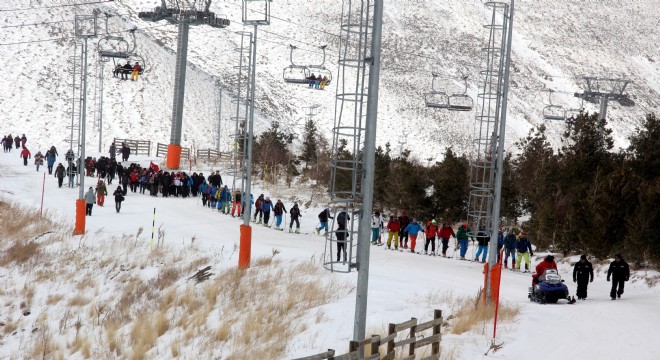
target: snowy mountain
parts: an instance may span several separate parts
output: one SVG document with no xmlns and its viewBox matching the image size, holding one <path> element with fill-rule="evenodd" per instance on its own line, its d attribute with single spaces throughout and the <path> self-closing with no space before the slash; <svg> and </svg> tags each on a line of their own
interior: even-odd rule
<svg viewBox="0 0 660 360">
<path fill-rule="evenodd" d="M 137 25 L 137 52 L 147 60 L 148 72 L 137 82 L 123 82 L 112 79 L 107 65 L 104 105 L 104 148 L 115 137 L 140 138 L 168 144 L 170 130 L 176 26 L 163 21 L 151 23 L 140 20 L 136 12 L 151 9 L 161 3 L 155 0 L 137 0 L 80 6 L 56 7 L 70 2 L 65 0 L 37 1 L 20 0 L 2 6 L 7 11 L 0 40 L 0 55 L 10 67 L 0 92 L 0 105 L 3 109 L 2 128 L 15 132 L 28 132 L 27 126 L 40 132 L 32 136 L 40 146 L 62 143 L 67 133 L 70 91 L 68 70 L 71 66 L 73 18 L 75 14 L 90 14 L 94 8 L 116 15 L 109 20 L 110 31 L 127 37 L 126 30 Z M 516 5 L 507 142 L 511 143 L 528 132 L 529 127 L 542 123 L 541 113 L 548 100 L 544 89 L 556 90 L 553 102 L 574 109 L 582 104 L 571 94 L 583 90 L 582 76 L 624 77 L 635 81 L 628 91 L 637 106 L 624 108 L 611 101 L 608 114 L 617 146 L 626 146 L 625 139 L 645 113 L 657 110 L 660 102 L 660 51 L 655 43 L 658 37 L 655 0 L 642 0 L 633 2 L 603 1 L 592 3 L 553 0 L 542 2 L 518 1 Z M 438 156 L 447 147 L 467 152 L 475 113 L 448 113 L 424 107 L 423 95 L 430 90 L 432 72 L 438 72 L 452 91 L 462 91 L 461 74 L 469 75 L 468 94 L 476 98 L 481 62 L 480 49 L 485 33 L 483 25 L 487 20 L 482 2 L 437 0 L 422 2 L 394 1 L 385 4 L 378 138 L 379 146 L 389 142 L 396 148 L 403 142 L 419 157 Z M 257 130 L 263 130 L 275 119 L 292 131 L 299 132 L 304 119 L 303 106 L 317 104 L 322 106 L 317 118 L 320 129 L 329 134 L 334 118 L 334 86 L 320 92 L 283 82 L 282 69 L 289 64 L 289 43 L 298 46 L 293 59 L 298 63 L 321 63 L 322 56 L 316 46 L 328 44 L 328 54 L 325 65 L 336 74 L 340 1 L 273 1 L 271 25 L 259 28 L 256 103 L 258 109 Z M 238 36 L 234 33 L 245 29 L 240 22 L 240 0 L 212 2 L 211 10 L 228 17 L 233 24 L 224 30 L 203 26 L 194 27 L 190 32 L 189 64 L 184 112 L 184 146 L 213 147 L 215 142 L 217 80 L 224 87 L 223 128 L 232 127 L 227 120 L 236 112 L 229 95 L 235 94 Z M 550 123 L 549 128 L 555 144 L 560 144 L 561 123 Z M 94 114 L 94 77 L 89 82 L 89 118 Z M 90 42 L 90 74 L 94 74 L 95 42 Z M 87 145 L 98 145 L 98 137 L 91 129 Z M 596 106 L 585 103 L 587 111 L 597 111 Z M 223 147 L 228 148 L 228 137 L 223 137 Z"/>
</svg>

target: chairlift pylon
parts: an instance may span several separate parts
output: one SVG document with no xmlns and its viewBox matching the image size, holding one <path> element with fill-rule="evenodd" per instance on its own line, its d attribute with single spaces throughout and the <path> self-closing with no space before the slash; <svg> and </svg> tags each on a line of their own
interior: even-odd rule
<svg viewBox="0 0 660 360">
<path fill-rule="evenodd" d="M 448 109 L 450 105 L 449 100 L 449 95 L 445 91 L 441 91 L 436 88 L 436 81 L 438 77 L 438 73 L 432 73 L 432 88 L 431 92 L 425 94 L 424 98 L 426 106 L 430 108 L 435 108 Z"/>
<path fill-rule="evenodd" d="M 468 86 L 467 82 L 468 76 L 463 74 L 462 78 L 464 82 L 465 87 L 463 92 L 459 94 L 459 93 L 452 94 L 449 98 L 449 111 L 471 111 L 473 108 L 473 100 L 470 96 L 466 95 L 467 90 Z"/>
<path fill-rule="evenodd" d="M 287 66 L 283 71 L 283 77 L 284 81 L 288 83 L 301 84 L 306 84 L 309 82 L 310 72 L 307 66 L 295 64 L 293 61 L 293 51 L 298 48 L 294 45 L 290 45 L 290 59 L 291 65 Z"/>
<path fill-rule="evenodd" d="M 558 105 L 553 105 L 551 97 L 555 90 L 548 90 L 549 94 L 548 101 L 550 103 L 543 108 L 543 120 L 566 121 L 566 110 L 562 106 Z"/>
</svg>

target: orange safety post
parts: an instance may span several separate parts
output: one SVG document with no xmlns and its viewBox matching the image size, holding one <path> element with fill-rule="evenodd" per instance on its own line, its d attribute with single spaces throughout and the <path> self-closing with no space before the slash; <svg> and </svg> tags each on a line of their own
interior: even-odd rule
<svg viewBox="0 0 660 360">
<path fill-rule="evenodd" d="M 491 293 L 493 301 L 495 305 L 494 323 L 493 334 L 493 339 L 497 338 L 496 337 L 499 306 L 499 296 L 501 280 L 502 267 L 501 263 L 497 263 L 499 264 L 494 265 L 491 271 Z"/>
<path fill-rule="evenodd" d="M 251 252 L 251 226 L 242 224 L 240 226 L 240 235 L 239 258 L 239 269 L 245 269 L 249 268 L 250 264 Z"/>
<path fill-rule="evenodd" d="M 85 231 L 86 213 L 86 201 L 83 199 L 76 199 L 76 213 L 74 230 L 73 235 L 84 235 Z"/>
<path fill-rule="evenodd" d="M 172 169 L 179 169 L 180 165 L 181 153 L 182 148 L 180 145 L 170 144 L 168 146 L 168 150 L 167 154 L 166 163 L 167 168 Z"/>
</svg>

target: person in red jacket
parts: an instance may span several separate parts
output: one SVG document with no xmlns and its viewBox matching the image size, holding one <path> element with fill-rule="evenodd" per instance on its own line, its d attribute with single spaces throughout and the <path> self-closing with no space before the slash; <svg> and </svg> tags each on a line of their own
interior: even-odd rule
<svg viewBox="0 0 660 360">
<path fill-rule="evenodd" d="M 546 270 L 550 269 L 554 269 L 557 270 L 557 265 L 554 260 L 554 257 L 551 255 L 547 255 L 544 260 L 539 263 L 536 267 L 536 273 L 532 275 L 533 280 L 532 285 L 534 285 L 539 282 L 539 277 L 544 274 Z"/>
<path fill-rule="evenodd" d="M 442 256 L 446 258 L 446 252 L 448 248 L 448 242 L 451 236 L 452 237 L 456 237 L 453 229 L 451 226 L 451 221 L 447 220 L 442 227 L 438 231 L 438 237 L 442 242 Z"/>
<path fill-rule="evenodd" d="M 388 223 L 387 226 L 388 231 L 389 231 L 387 243 L 387 248 L 390 249 L 391 245 L 392 238 L 394 237 L 394 242 L 395 250 L 398 250 L 399 240 L 399 236 L 400 224 L 399 219 L 391 215 Z"/>
<path fill-rule="evenodd" d="M 426 237 L 426 240 L 424 248 L 424 254 L 427 254 L 428 250 L 428 246 L 430 242 L 431 245 L 431 251 L 432 249 L 431 255 L 435 255 L 435 239 L 437 231 L 437 223 L 435 219 L 431 219 L 433 220 L 428 221 L 426 227 L 425 233 Z"/>
<path fill-rule="evenodd" d="M 28 150 L 24 145 L 20 154 L 20 157 L 22 157 L 24 161 L 24 166 L 27 166 L 28 162 L 28 159 L 31 159 L 31 154 L 29 150 Z"/>
<path fill-rule="evenodd" d="M 133 81 L 137 81 L 138 79 L 138 77 L 142 69 L 139 63 L 137 61 L 132 68 L 131 79 Z"/>
</svg>

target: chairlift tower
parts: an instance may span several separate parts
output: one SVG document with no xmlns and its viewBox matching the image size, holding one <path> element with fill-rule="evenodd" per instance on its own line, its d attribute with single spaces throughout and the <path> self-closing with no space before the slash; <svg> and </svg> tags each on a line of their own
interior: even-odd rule
<svg viewBox="0 0 660 360">
<path fill-rule="evenodd" d="M 330 201 L 329 206 L 335 217 L 325 238 L 324 267 L 330 271 L 347 273 L 354 270 L 358 272 L 353 340 L 364 340 L 367 310 L 371 224 L 370 220 L 372 212 L 379 82 L 383 0 L 343 0 L 340 31 L 338 72 L 332 146 L 331 177 L 329 188 Z M 343 231 L 335 232 L 335 224 L 342 211 L 348 215 Z"/>
<path fill-rule="evenodd" d="M 491 299 L 491 287 L 490 274 L 497 261 L 497 238 L 499 225 L 506 119 L 514 8 L 514 0 L 508 2 L 488 2 L 484 4 L 490 21 L 484 27 L 488 32 L 486 36 L 487 42 L 481 49 L 484 67 L 480 71 L 480 79 L 481 87 L 477 95 L 478 108 L 475 120 L 475 131 L 473 136 L 474 150 L 470 164 L 470 187 L 468 209 L 468 222 L 472 230 L 471 237 L 480 231 L 490 237 L 488 263 L 485 269 L 486 299 Z"/>
<path fill-rule="evenodd" d="M 246 127 L 249 117 L 250 106 L 251 64 L 253 39 L 253 33 L 246 31 L 240 31 L 235 33 L 240 37 L 240 46 L 234 49 L 239 55 L 239 63 L 233 68 L 238 69 L 236 99 L 232 99 L 232 104 L 236 106 L 236 114 L 230 118 L 234 123 L 234 130 L 231 154 L 231 167 L 228 171 L 232 177 L 232 191 L 240 189 L 243 193 L 245 185 L 245 151 L 247 143 Z M 240 188 L 236 186 L 240 179 Z"/>
<path fill-rule="evenodd" d="M 216 151 L 221 152 L 221 144 L 222 122 L 222 106 L 223 92 L 223 88 L 219 82 L 217 85 L 219 89 L 217 97 L 217 128 L 216 130 L 217 134 L 216 139 Z"/>
<path fill-rule="evenodd" d="M 190 25 L 207 25 L 222 28 L 229 26 L 229 20 L 218 16 L 209 10 L 212 0 L 192 0 L 188 1 L 180 0 L 161 0 L 161 6 L 157 7 L 152 11 L 141 12 L 137 13 L 141 19 L 149 21 L 159 21 L 165 19 L 178 25 L 178 32 L 174 90 L 173 102 L 171 136 L 167 154 L 166 166 L 171 169 L 178 169 L 180 166 L 182 131 L 183 111 L 187 62 L 188 38 L 189 29 Z"/>
<path fill-rule="evenodd" d="M 599 115 L 599 119 L 602 120 L 606 118 L 608 103 L 611 100 L 618 102 L 621 106 L 634 106 L 635 102 L 624 93 L 627 86 L 633 82 L 627 79 L 590 77 L 583 77 L 586 84 L 586 89 L 581 93 L 575 93 L 574 96 L 591 103 L 595 103 L 600 105 Z"/>
<path fill-rule="evenodd" d="M 250 204 L 252 173 L 253 149 L 254 127 L 255 100 L 256 74 L 257 36 L 259 26 L 269 26 L 271 17 L 270 12 L 271 0 L 242 0 L 242 23 L 246 26 L 253 26 L 253 32 L 252 36 L 246 38 L 250 43 L 250 47 L 251 53 L 249 59 L 249 92 L 246 92 L 249 109 L 249 115 L 244 129 L 243 164 L 244 164 L 242 181 L 243 185 L 242 198 L 247 210 L 243 212 L 243 223 L 240 228 L 239 268 L 244 269 L 250 267 L 251 249 L 251 236 L 252 230 L 250 226 L 251 212 Z M 246 39 L 245 35 L 241 35 L 241 43 Z"/>
<path fill-rule="evenodd" d="M 70 85 L 72 89 L 71 106 L 70 114 L 71 116 L 71 124 L 67 128 L 70 132 L 70 134 L 66 141 L 69 145 L 69 149 L 73 151 L 77 155 L 80 148 L 80 128 L 81 116 L 82 114 L 80 110 L 82 103 L 82 95 L 81 91 L 83 79 L 82 66 L 83 68 L 83 54 L 84 48 L 83 43 L 75 40 L 73 56 L 69 57 L 69 63 L 73 65 L 69 70 L 72 77 L 72 81 Z"/>
<path fill-rule="evenodd" d="M 95 85 L 94 128 L 98 133 L 99 140 L 98 149 L 99 153 L 103 151 L 102 145 L 103 133 L 103 106 L 104 88 L 105 68 L 105 64 L 111 60 L 105 57 L 99 56 L 96 63 L 96 80 Z"/>
<path fill-rule="evenodd" d="M 83 171 L 85 155 L 86 135 L 87 88 L 88 54 L 88 40 L 97 37 L 97 13 L 92 15 L 76 15 L 74 25 L 75 37 L 83 40 L 82 55 L 82 69 L 81 67 L 82 76 L 81 99 L 82 99 L 80 123 L 80 149 L 78 165 L 78 173 L 80 178 L 79 193 L 79 197 L 76 203 L 76 217 L 73 235 L 85 235 L 86 206 L 84 196 L 85 191 L 84 186 L 84 175 Z"/>
</svg>

